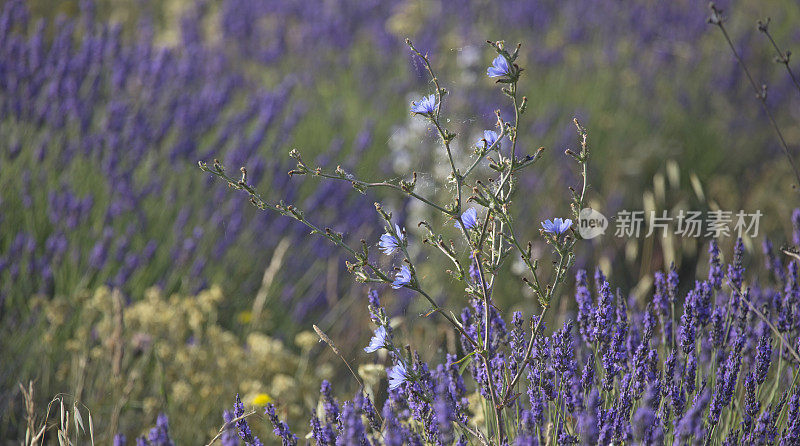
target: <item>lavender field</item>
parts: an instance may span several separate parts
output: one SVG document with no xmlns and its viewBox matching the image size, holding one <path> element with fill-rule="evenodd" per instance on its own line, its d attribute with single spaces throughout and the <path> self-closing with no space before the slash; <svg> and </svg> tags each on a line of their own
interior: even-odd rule
<svg viewBox="0 0 800 446">
<path fill-rule="evenodd" d="M 649 1 L 327 0 L 323 1 L 219 0 L 0 0 L 0 445 L 527 445 L 800 445 L 800 67 L 791 50 L 800 51 L 800 4 L 789 0 Z"/>
</svg>

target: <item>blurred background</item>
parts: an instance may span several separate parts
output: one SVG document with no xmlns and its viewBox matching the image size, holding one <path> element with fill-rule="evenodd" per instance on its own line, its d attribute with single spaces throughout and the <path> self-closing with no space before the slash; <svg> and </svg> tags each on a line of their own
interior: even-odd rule
<svg viewBox="0 0 800 446">
<path fill-rule="evenodd" d="M 365 286 L 352 283 L 339 251 L 295 221 L 253 209 L 246 199 L 197 169 L 197 162 L 218 159 L 231 170 L 246 165 L 251 179 L 269 200 L 293 202 L 319 224 L 345 233 L 347 241 L 376 243 L 383 226 L 371 203 L 381 201 L 407 229 L 422 279 L 435 298 L 457 312 L 464 305 L 463 290 L 436 266 L 440 258 L 423 247 L 416 223 L 425 219 L 455 238 L 452 226 L 396 194 L 372 190 L 362 196 L 346 184 L 288 177 L 290 148 L 298 148 L 308 162 L 334 170 L 338 164 L 367 180 L 404 177 L 417 170 L 423 195 L 442 198 L 449 166 L 433 131 L 409 113 L 409 103 L 432 90 L 423 67 L 403 43 L 407 36 L 430 58 L 449 94 L 444 107 L 460 161 L 495 122 L 495 109 L 510 118 L 510 106 L 485 72 L 494 55 L 486 39 L 522 42 L 520 91 L 529 98 L 519 150 L 531 154 L 542 145 L 546 156 L 523 176 L 516 204 L 520 234 L 544 260 L 550 255 L 538 234 L 540 220 L 569 214 L 569 186 L 579 187 L 579 176 L 564 150 L 578 145 L 573 116 L 588 129 L 591 150 L 589 203 L 609 217 L 620 210 L 762 211 L 758 238 L 745 240 L 752 270 L 762 270 L 761 243 L 764 235 L 786 243 L 797 198 L 791 172 L 773 131 L 719 30 L 707 24 L 708 6 L 700 1 L 431 1 L 326 0 L 322 1 L 180 0 L 0 1 L 0 404 L 0 439 L 24 435 L 24 409 L 18 384 L 33 380 L 40 409 L 59 391 L 72 395 L 91 408 L 97 434 L 107 442 L 116 431 L 138 436 L 166 411 L 175 437 L 188 445 L 213 437 L 235 394 L 271 399 L 290 421 L 301 420 L 316 403 L 320 380 L 329 378 L 343 396 L 357 390 L 338 360 L 309 330 L 314 323 L 336 341 L 370 386 L 380 386 L 381 364 L 360 350 L 369 334 Z M 731 37 L 757 81 L 769 85 L 767 102 L 792 149 L 800 144 L 800 95 L 755 20 L 773 17 L 769 30 L 785 51 L 800 44 L 800 4 L 787 0 L 721 0 Z M 604 269 L 615 286 L 647 300 L 654 272 L 676 264 L 685 285 L 703 271 L 707 240 L 672 236 L 625 239 L 607 235 L 578 245 L 578 267 Z M 456 343 L 409 293 L 380 288 L 381 298 L 395 318 L 400 335 L 429 359 L 454 350 Z M 508 262 L 508 277 L 495 292 L 501 309 L 533 312 L 538 307 L 519 279 L 519 266 Z M 572 285 L 569 281 L 554 319 L 570 315 Z M 719 240 L 727 257 L 734 239 Z"/>
</svg>

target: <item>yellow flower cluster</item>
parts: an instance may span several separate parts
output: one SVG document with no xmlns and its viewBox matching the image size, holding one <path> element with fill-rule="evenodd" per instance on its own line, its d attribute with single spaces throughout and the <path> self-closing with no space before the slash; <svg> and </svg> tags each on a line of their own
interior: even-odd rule
<svg viewBox="0 0 800 446">
<path fill-rule="evenodd" d="M 307 408 L 316 406 L 320 381 L 331 377 L 335 370 L 330 366 L 309 366 L 311 350 L 316 344 L 316 336 L 309 332 L 300 333 L 291 347 L 265 333 L 244 330 L 240 336 L 218 324 L 218 308 L 224 299 L 221 289 L 215 287 L 193 296 L 174 295 L 166 297 L 157 289 L 150 289 L 143 298 L 125 306 L 121 294 L 106 288 L 67 299 L 61 298 L 39 303 L 45 320 L 45 346 L 55 370 L 54 376 L 44 384 L 51 393 L 66 391 L 78 393 L 82 402 L 93 409 L 95 424 L 126 433 L 129 438 L 142 433 L 141 429 L 152 425 L 158 412 L 168 412 L 174 437 L 188 444 L 207 440 L 222 423 L 221 409 L 232 406 L 234 395 L 238 392 L 246 405 L 263 406 L 270 402 L 278 405 L 284 417 L 306 421 Z"/>
</svg>

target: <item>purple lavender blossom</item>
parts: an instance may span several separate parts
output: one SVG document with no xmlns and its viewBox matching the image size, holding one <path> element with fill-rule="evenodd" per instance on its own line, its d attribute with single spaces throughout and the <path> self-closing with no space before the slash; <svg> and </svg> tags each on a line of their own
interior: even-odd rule
<svg viewBox="0 0 800 446">
<path fill-rule="evenodd" d="M 380 417 L 379 417 L 372 401 L 368 395 L 360 394 L 356 397 L 361 399 L 361 405 L 360 405 L 362 413 L 365 415 L 371 427 L 376 430 L 380 429 L 381 423 Z"/>
<path fill-rule="evenodd" d="M 441 444 L 452 444 L 455 438 L 453 426 L 453 422 L 457 419 L 455 413 L 454 408 L 450 401 L 446 382 L 440 381 L 438 385 L 437 393 L 434 400 L 433 407 L 438 438 Z"/>
<path fill-rule="evenodd" d="M 157 417 L 156 426 L 150 430 L 148 437 L 150 446 L 173 446 L 174 444 L 169 435 L 169 423 L 167 415 L 161 412 Z"/>
<path fill-rule="evenodd" d="M 768 238 L 765 238 L 762 243 L 762 249 L 765 259 L 765 265 L 768 271 L 770 271 L 775 278 L 782 283 L 786 281 L 786 276 L 780 258 L 775 254 L 772 243 Z"/>
<path fill-rule="evenodd" d="M 679 278 L 678 273 L 674 264 L 672 263 L 667 277 L 666 284 L 667 288 L 667 292 L 669 297 L 669 303 L 674 304 L 677 297 L 677 294 L 679 282 Z"/>
<path fill-rule="evenodd" d="M 602 399 L 596 387 L 591 389 L 587 402 L 586 410 L 579 415 L 578 422 L 578 429 L 580 433 L 582 444 L 587 445 L 599 444 L 600 428 L 601 421 L 598 417 L 598 413 L 601 411 Z"/>
<path fill-rule="evenodd" d="M 772 352 L 772 347 L 770 335 L 764 335 L 759 340 L 755 362 L 754 373 L 755 379 L 758 385 L 762 385 L 766 380 L 770 364 Z"/>
<path fill-rule="evenodd" d="M 566 321 L 562 329 L 553 334 L 552 338 L 553 360 L 553 365 L 556 370 L 562 374 L 568 370 L 574 372 L 577 366 L 574 359 L 574 349 L 572 343 L 572 338 L 571 334 L 572 326 L 572 321 Z"/>
<path fill-rule="evenodd" d="M 240 399 L 239 395 L 237 393 L 235 401 L 233 414 L 235 419 L 240 419 L 235 423 L 240 437 L 248 446 L 264 446 L 258 438 L 259 437 L 254 436 L 246 420 L 243 416 L 245 414 L 244 410 L 244 406 Z"/>
<path fill-rule="evenodd" d="M 723 273 L 719 256 L 720 252 L 719 247 L 715 239 L 710 242 L 708 251 L 709 255 L 709 267 L 708 280 L 717 291 L 721 288 L 722 284 Z"/>
<path fill-rule="evenodd" d="M 126 436 L 123 434 L 119 433 L 114 436 L 113 441 L 113 446 L 125 446 L 127 442 L 126 440 Z"/>
<path fill-rule="evenodd" d="M 355 402 L 344 402 L 341 418 L 342 430 L 337 440 L 337 444 L 349 444 L 356 445 L 365 444 L 366 439 L 364 426 L 362 420 L 360 409 Z"/>
<path fill-rule="evenodd" d="M 757 396 L 757 384 L 755 378 L 754 373 L 748 373 L 745 378 L 744 383 L 744 390 L 745 396 L 743 412 L 743 418 L 741 425 L 744 432 L 750 432 L 756 417 L 760 410 L 760 402 Z"/>
<path fill-rule="evenodd" d="M 743 442 L 749 444 L 774 444 L 776 438 L 778 433 L 776 424 L 784 402 L 782 399 L 776 404 L 772 404 L 760 414 L 755 424 L 755 428 L 747 436 L 745 440 L 743 437 Z"/>
<path fill-rule="evenodd" d="M 585 270 L 581 269 L 576 274 L 576 287 L 575 298 L 578 308 L 577 321 L 579 330 L 584 342 L 591 342 L 592 323 L 594 311 L 592 297 L 589 288 L 587 274 Z"/>
<path fill-rule="evenodd" d="M 781 441 L 780 446 L 786 446 L 796 444 L 800 444 L 800 395 L 796 389 L 790 397 L 788 405 L 787 419 L 789 420 L 787 429 Z"/>
<path fill-rule="evenodd" d="M 312 411 L 309 423 L 311 428 L 311 436 L 315 441 L 317 445 L 326 445 L 324 446 L 335 444 L 335 438 L 329 438 L 324 434 L 321 423 L 319 419 L 314 411 Z"/>
<path fill-rule="evenodd" d="M 742 238 L 738 237 L 734 249 L 733 262 L 728 265 L 728 277 L 736 290 L 740 290 L 742 286 L 744 270 L 743 262 L 744 250 L 744 246 Z"/>
<path fill-rule="evenodd" d="M 239 446 L 239 439 L 236 430 L 235 426 L 231 423 L 234 418 L 233 412 L 226 409 L 223 413 L 223 419 L 225 423 L 223 432 L 220 439 L 222 446 Z"/>
<path fill-rule="evenodd" d="M 321 386 L 320 392 L 323 398 L 323 404 L 326 416 L 326 422 L 329 424 L 336 424 L 338 421 L 340 410 L 339 406 L 335 398 L 333 397 L 330 384 L 327 380 L 323 380 Z"/>
<path fill-rule="evenodd" d="M 687 355 L 695 349 L 695 342 L 696 328 L 694 322 L 692 308 L 688 298 L 684 308 L 684 312 L 681 318 L 680 330 L 678 340 L 683 352 Z"/>
<path fill-rule="evenodd" d="M 723 336 L 723 331 L 725 320 L 725 316 L 726 312 L 725 307 L 717 306 L 711 316 L 710 323 L 711 321 L 711 328 L 708 333 L 710 342 L 715 348 L 719 349 L 722 345 L 724 341 Z"/>
<path fill-rule="evenodd" d="M 582 387 L 586 393 L 594 386 L 595 366 L 595 360 L 594 353 L 589 353 L 589 356 L 588 356 L 582 372 L 581 381 Z"/>
<path fill-rule="evenodd" d="M 480 269 L 477 263 L 477 261 L 474 255 L 471 255 L 471 260 L 468 273 L 473 282 L 479 283 L 480 279 Z"/>
<path fill-rule="evenodd" d="M 274 405 L 270 403 L 265 407 L 265 415 L 267 415 L 274 427 L 273 433 L 281 439 L 283 446 L 296 446 L 298 439 L 289 429 L 287 425 L 282 421 L 279 418 L 276 414 Z"/>
<path fill-rule="evenodd" d="M 397 418 L 397 414 L 394 408 L 390 405 L 390 401 L 387 401 L 384 406 L 383 415 L 385 427 L 383 433 L 384 444 L 387 446 L 402 446 L 406 444 L 409 433 L 405 427 L 400 422 Z"/>
<path fill-rule="evenodd" d="M 703 420 L 702 414 L 704 413 L 709 401 L 709 395 L 707 391 L 703 391 L 698 396 L 691 407 L 684 416 L 682 416 L 675 427 L 675 445 L 685 444 L 689 441 L 693 441 L 693 444 L 700 444 L 706 433 L 706 429 Z"/>
<path fill-rule="evenodd" d="M 665 276 L 660 270 L 654 274 L 654 284 L 653 305 L 659 317 L 662 318 L 669 315 L 670 306 L 666 287 Z"/>
<path fill-rule="evenodd" d="M 368 293 L 368 298 L 369 306 L 376 309 L 381 307 L 381 305 L 379 295 L 377 291 L 375 290 L 370 290 Z"/>
<path fill-rule="evenodd" d="M 613 297 L 608 282 L 603 282 L 599 292 L 600 298 L 595 309 L 592 340 L 602 345 L 608 345 L 611 341 L 611 335 L 613 327 L 614 310 L 613 303 Z"/>
<path fill-rule="evenodd" d="M 686 391 L 687 395 L 691 395 L 694 393 L 696 381 L 697 369 L 697 361 L 695 356 L 693 352 L 689 354 L 689 355 L 686 361 L 686 368 L 685 379 Z"/>
</svg>

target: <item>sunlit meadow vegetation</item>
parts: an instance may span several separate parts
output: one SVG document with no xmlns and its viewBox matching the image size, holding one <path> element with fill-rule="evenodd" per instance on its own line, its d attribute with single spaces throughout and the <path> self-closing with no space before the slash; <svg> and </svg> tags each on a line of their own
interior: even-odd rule
<svg viewBox="0 0 800 446">
<path fill-rule="evenodd" d="M 486 2 L 476 1 L 192 2 L 7 0 L 0 7 L 0 437 L 10 444 L 47 442 L 138 444 L 274 443 L 355 444 L 547 443 L 620 444 L 796 444 L 800 398 L 796 389 L 800 294 L 796 260 L 778 248 L 800 242 L 794 174 L 771 124 L 705 4 L 691 1 Z M 775 64 L 774 57 L 797 46 L 800 8 L 791 1 L 723 1 L 726 32 L 758 85 L 768 85 L 765 102 L 791 151 L 800 140 L 795 62 Z M 610 217 L 620 210 L 762 210 L 759 238 L 656 237 L 582 239 L 565 221 L 587 204 Z M 255 209 L 247 198 L 197 170 L 197 160 L 238 187 L 257 194 L 256 206 L 285 203 L 280 212 L 317 224 L 318 235 L 291 218 Z M 772 15 L 767 34 L 755 22 Z M 506 46 L 486 45 L 486 39 L 505 38 Z"/>
</svg>

